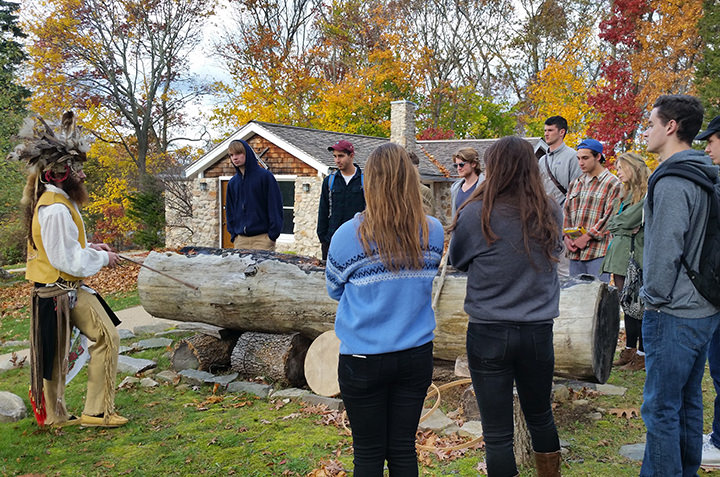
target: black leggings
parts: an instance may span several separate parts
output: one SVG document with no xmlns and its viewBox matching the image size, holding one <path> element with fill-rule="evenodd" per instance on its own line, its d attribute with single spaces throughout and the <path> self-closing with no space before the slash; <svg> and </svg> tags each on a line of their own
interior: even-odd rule
<svg viewBox="0 0 720 477">
<path fill-rule="evenodd" d="M 640 351 L 644 351 L 642 336 L 642 321 L 637 319 L 632 318 L 626 315 L 624 319 L 625 320 L 626 340 L 626 346 L 629 348 L 636 348 Z"/>
</svg>

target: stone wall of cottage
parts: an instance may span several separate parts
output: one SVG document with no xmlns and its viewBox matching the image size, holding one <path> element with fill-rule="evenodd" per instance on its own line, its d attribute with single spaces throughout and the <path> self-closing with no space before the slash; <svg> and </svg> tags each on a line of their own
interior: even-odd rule
<svg viewBox="0 0 720 477">
<path fill-rule="evenodd" d="M 278 251 L 288 251 L 307 256 L 321 258 L 321 248 L 316 234 L 318 209 L 323 177 L 313 176 L 297 177 L 295 184 L 294 225 L 294 241 L 291 245 L 278 243 Z"/>
<path fill-rule="evenodd" d="M 181 219 L 170 207 L 166 205 L 166 247 L 171 248 L 179 248 L 187 246 L 217 247 L 219 242 L 218 233 L 220 225 L 220 215 L 218 195 L 219 180 L 215 178 L 204 178 L 187 181 L 192 194 L 193 217 Z M 316 234 L 318 206 L 322 182 L 322 177 L 313 176 L 309 177 L 298 177 L 295 182 L 294 227 L 294 242 L 278 242 L 276 249 L 280 252 L 288 252 L 321 258 L 321 250 Z"/>
<path fill-rule="evenodd" d="M 190 245 L 208 247 L 218 247 L 218 234 L 220 219 L 218 192 L 219 182 L 217 178 L 202 178 L 187 182 L 192 194 L 193 218 L 180 218 L 170 207 L 166 205 L 166 247 L 171 248 L 179 248 Z M 316 234 L 318 205 L 323 178 L 316 176 L 297 177 L 295 182 L 294 227 L 294 241 L 289 243 L 277 243 L 277 251 L 321 258 L 321 250 Z M 447 227 L 451 222 L 450 213 L 451 209 L 450 190 L 451 182 L 437 182 L 432 184 L 435 197 L 435 209 L 433 214 Z"/>
<path fill-rule="evenodd" d="M 218 233 L 220 221 L 218 193 L 219 181 L 215 179 L 206 179 L 202 178 L 186 182 L 192 198 L 192 218 L 182 217 L 167 203 L 173 199 L 166 196 L 166 248 L 178 248 L 191 245 L 209 247 L 218 247 Z"/>
</svg>

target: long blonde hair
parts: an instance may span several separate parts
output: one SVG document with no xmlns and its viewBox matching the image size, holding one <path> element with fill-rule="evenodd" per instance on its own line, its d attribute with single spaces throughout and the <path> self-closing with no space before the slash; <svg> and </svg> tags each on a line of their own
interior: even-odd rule
<svg viewBox="0 0 720 477">
<path fill-rule="evenodd" d="M 365 190 L 366 206 L 358 231 L 359 239 L 367 256 L 378 254 L 385 268 L 395 273 L 403 268 L 412 269 L 421 269 L 425 263 L 423 250 L 428 248 L 428 221 L 424 213 L 419 185 L 419 175 L 404 148 L 394 143 L 387 143 L 377 148 L 371 153 L 365 166 Z"/>
<path fill-rule="evenodd" d="M 616 161 L 618 167 L 623 167 L 625 173 L 630 176 L 625 184 L 623 184 L 622 199 L 625 200 L 630 196 L 633 204 L 635 204 L 642 200 L 647 192 L 648 182 L 650 171 L 643 158 L 639 154 L 631 152 L 627 152 L 618 156 Z"/>
</svg>

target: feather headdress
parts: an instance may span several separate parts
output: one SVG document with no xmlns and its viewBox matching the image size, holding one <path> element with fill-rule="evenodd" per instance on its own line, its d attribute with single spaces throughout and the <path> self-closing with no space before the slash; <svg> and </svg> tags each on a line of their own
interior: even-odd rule
<svg viewBox="0 0 720 477">
<path fill-rule="evenodd" d="M 76 117 L 72 111 L 68 111 L 63 114 L 59 127 L 56 132 L 41 116 L 37 115 L 26 118 L 17 136 L 21 141 L 8 156 L 8 159 L 28 162 L 28 173 L 40 175 L 44 172 L 52 169 L 60 171 L 75 162 L 85 162 L 91 145 L 88 137 L 82 134 L 82 128 L 76 125 Z"/>
<path fill-rule="evenodd" d="M 35 207 L 39 197 L 45 189 L 45 184 L 54 181 L 64 181 L 68 176 L 71 169 L 76 169 L 73 165 L 85 162 L 90 148 L 90 139 L 82 134 L 82 128 L 76 125 L 76 117 L 72 111 L 68 111 L 63 114 L 59 127 L 55 130 L 41 117 L 37 115 L 26 118 L 16 138 L 22 140 L 7 157 L 7 159 L 27 162 L 28 177 L 21 202 L 24 208 L 25 221 L 29 243 L 34 246 L 30 229 Z"/>
</svg>

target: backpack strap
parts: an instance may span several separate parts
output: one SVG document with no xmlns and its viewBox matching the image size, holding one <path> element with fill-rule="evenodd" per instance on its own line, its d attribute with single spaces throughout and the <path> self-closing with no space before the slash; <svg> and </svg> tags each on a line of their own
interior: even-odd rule
<svg viewBox="0 0 720 477">
<path fill-rule="evenodd" d="M 662 178 L 669 175 L 681 177 L 691 181 L 699 186 L 707 192 L 712 193 L 714 188 L 714 184 L 718 179 L 711 180 L 698 168 L 685 163 L 675 163 L 664 169 L 660 170 L 660 174 L 653 173 L 650 177 L 647 194 L 647 199 L 650 209 L 653 209 L 654 190 L 656 183 Z"/>
<path fill-rule="evenodd" d="M 656 183 L 662 178 L 666 176 L 676 176 L 684 178 L 691 181 L 699 186 L 710 195 L 711 204 L 708 210 L 708 215 L 710 215 L 714 206 L 712 202 L 714 197 L 714 185 L 718 182 L 718 178 L 711 179 L 698 168 L 685 163 L 676 163 L 659 172 L 662 172 L 655 177 L 651 176 L 648 186 L 647 198 L 650 209 L 652 210 L 653 206 L 654 190 Z M 681 262 L 692 281 L 698 273 L 693 271 L 683 255 L 680 256 Z"/>
<path fill-rule="evenodd" d="M 547 173 L 549 177 L 553 183 L 563 195 L 567 195 L 567 189 L 563 186 L 560 183 L 553 174 L 549 167 L 548 160 L 549 154 L 546 154 L 546 156 L 544 156 L 545 161 L 545 166 Z"/>
<path fill-rule="evenodd" d="M 336 176 L 339 171 L 337 170 L 331 174 L 328 178 L 328 185 L 329 199 L 328 217 L 329 219 L 332 215 L 332 205 L 333 189 L 334 183 Z"/>
</svg>

